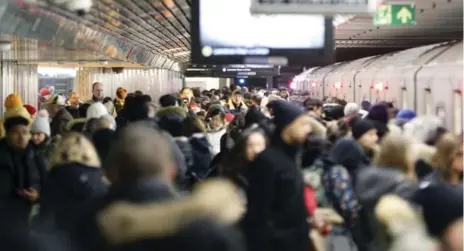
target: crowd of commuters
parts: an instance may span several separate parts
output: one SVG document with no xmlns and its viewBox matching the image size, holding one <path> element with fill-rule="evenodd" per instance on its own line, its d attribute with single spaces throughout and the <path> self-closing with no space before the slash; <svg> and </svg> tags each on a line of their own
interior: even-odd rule
<svg viewBox="0 0 464 251">
<path fill-rule="evenodd" d="M 417 116 L 413 110 L 398 110 L 389 102 L 355 104 L 329 97 L 322 101 L 297 93 L 291 93 L 286 88 L 267 90 L 235 86 L 213 90 L 184 88 L 177 93 L 164 95 L 157 101 L 139 91 L 130 93 L 122 87 L 118 89 L 114 99 L 104 96 L 104 85 L 97 82 L 92 87 L 92 99 L 82 103 L 73 92 L 68 96 L 54 95 L 41 102 L 39 109 L 23 104 L 19 95 L 11 94 L 5 99 L 0 144 L 0 239 L 4 250 L 42 250 L 65 251 L 139 250 L 258 251 L 266 250 L 285 251 L 411 251 L 421 250 L 462 251 L 463 177 L 463 136 L 448 132 L 439 118 L 432 116 Z"/>
</svg>

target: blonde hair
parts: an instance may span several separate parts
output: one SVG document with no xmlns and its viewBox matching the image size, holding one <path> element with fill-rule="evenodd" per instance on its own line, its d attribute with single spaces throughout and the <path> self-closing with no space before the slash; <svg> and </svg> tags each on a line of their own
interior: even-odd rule
<svg viewBox="0 0 464 251">
<path fill-rule="evenodd" d="M 436 151 L 433 157 L 432 156 L 431 167 L 438 168 L 443 171 L 442 174 L 445 179 L 449 178 L 449 171 L 455 158 L 459 152 L 462 148 L 463 138 L 448 132 L 443 135 L 438 141 L 436 145 Z"/>
<path fill-rule="evenodd" d="M 416 176 L 414 172 L 414 167 L 411 161 L 413 152 L 411 146 L 411 142 L 403 135 L 399 133 L 390 132 L 383 138 L 379 146 L 379 150 L 375 154 L 373 162 L 376 166 L 395 168 L 400 170 L 406 174 L 410 180 L 417 180 Z"/>
</svg>

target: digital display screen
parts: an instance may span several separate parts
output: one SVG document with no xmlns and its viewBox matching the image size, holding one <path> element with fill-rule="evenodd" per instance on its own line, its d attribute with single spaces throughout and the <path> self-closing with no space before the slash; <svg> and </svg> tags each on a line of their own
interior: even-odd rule
<svg viewBox="0 0 464 251">
<path fill-rule="evenodd" d="M 260 60 L 274 58 L 284 58 L 284 65 L 303 65 L 307 66 L 331 63 L 333 59 L 333 30 L 332 19 L 323 15 L 272 15 L 254 14 L 250 13 L 251 0 L 192 0 L 192 64 L 238 64 L 251 63 L 281 65 L 273 61 Z"/>
<path fill-rule="evenodd" d="M 270 54 L 270 49 L 319 49 L 324 47 L 325 43 L 325 20 L 323 15 L 251 15 L 250 9 L 251 0 L 236 0 L 232 1 L 218 0 L 200 0 L 200 38 L 203 56 L 234 55 L 253 55 L 266 56 Z M 300 30 L 306 24 L 310 24 L 310 29 Z"/>
</svg>

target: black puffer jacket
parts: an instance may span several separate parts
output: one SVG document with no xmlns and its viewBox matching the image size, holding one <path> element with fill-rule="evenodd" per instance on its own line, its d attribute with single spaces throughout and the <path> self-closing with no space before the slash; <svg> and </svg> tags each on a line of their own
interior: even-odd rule
<svg viewBox="0 0 464 251">
<path fill-rule="evenodd" d="M 66 228 L 70 216 L 81 206 L 92 198 L 98 197 L 106 194 L 108 185 L 103 182 L 103 171 L 99 168 L 91 167 L 81 164 L 76 163 L 74 164 L 66 164 L 61 166 L 57 166 L 50 170 L 47 182 L 43 189 L 41 200 L 41 204 L 40 213 L 37 220 L 38 227 L 47 229 L 54 228 Z"/>
</svg>

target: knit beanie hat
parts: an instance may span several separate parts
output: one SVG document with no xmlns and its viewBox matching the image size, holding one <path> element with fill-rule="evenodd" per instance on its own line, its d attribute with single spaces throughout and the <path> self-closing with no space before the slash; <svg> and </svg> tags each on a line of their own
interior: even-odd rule
<svg viewBox="0 0 464 251">
<path fill-rule="evenodd" d="M 31 116 L 35 115 L 37 111 L 35 107 L 34 107 L 30 105 L 26 104 L 22 106 L 28 111 L 28 112 Z"/>
<path fill-rule="evenodd" d="M 387 124 L 389 120 L 388 108 L 386 104 L 382 103 L 380 103 L 373 106 L 372 106 L 366 118 L 371 120 L 376 121 L 383 124 Z"/>
<path fill-rule="evenodd" d="M 34 121 L 31 126 L 30 131 L 32 133 L 43 133 L 50 137 L 51 133 L 49 117 L 47 110 L 40 110 L 37 115 Z"/>
<path fill-rule="evenodd" d="M 366 111 L 369 111 L 371 107 L 371 103 L 369 101 L 365 100 L 361 102 L 361 108 Z"/>
<path fill-rule="evenodd" d="M 353 138 L 357 140 L 362 137 L 365 133 L 373 129 L 376 129 L 375 124 L 368 120 L 360 120 L 354 124 L 352 128 L 352 134 Z"/>
<path fill-rule="evenodd" d="M 108 111 L 104 104 L 100 102 L 96 102 L 92 104 L 91 104 L 86 113 L 86 115 L 87 119 L 94 118 L 100 118 L 105 115 L 108 114 Z"/>
<path fill-rule="evenodd" d="M 160 128 L 168 132 L 174 137 L 180 137 L 184 135 L 184 118 L 177 114 L 170 114 L 160 118 L 158 122 Z"/>
<path fill-rule="evenodd" d="M 359 111 L 359 107 L 356 103 L 350 102 L 344 108 L 344 115 L 346 116 L 350 116 L 357 115 Z"/>
<path fill-rule="evenodd" d="M 434 184 L 430 184 L 423 182 L 414 200 L 422 207 L 422 211 L 428 231 L 432 235 L 436 237 L 441 237 L 447 227 L 457 220 L 463 217 L 463 190 L 462 185 L 452 185 L 444 183 Z"/>
<path fill-rule="evenodd" d="M 6 118 L 17 117 L 21 117 L 26 119 L 29 121 L 31 120 L 31 116 L 27 110 L 22 106 L 18 106 L 20 107 L 13 107 L 9 109 L 6 110 L 4 114 L 4 120 L 8 119 Z"/>
<path fill-rule="evenodd" d="M 15 108 L 22 107 L 23 105 L 23 103 L 21 97 L 17 94 L 11 94 L 6 97 L 4 105 L 6 109 L 6 110 Z"/>
<path fill-rule="evenodd" d="M 276 126 L 276 131 L 280 131 L 284 128 L 290 124 L 295 120 L 301 116 L 305 114 L 302 108 L 294 104 L 281 100 L 277 100 L 270 103 L 269 106 L 272 110 L 274 115 L 274 122 Z"/>
<path fill-rule="evenodd" d="M 403 109 L 399 111 L 396 117 L 396 119 L 405 121 L 409 121 L 415 118 L 416 117 L 416 113 L 413 110 L 409 109 Z"/>
</svg>

